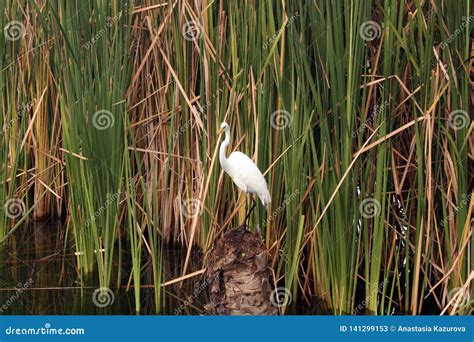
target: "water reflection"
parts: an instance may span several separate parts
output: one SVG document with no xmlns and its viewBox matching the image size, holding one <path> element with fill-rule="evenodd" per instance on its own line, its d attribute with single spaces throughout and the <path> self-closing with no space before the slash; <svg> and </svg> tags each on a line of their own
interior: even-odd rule
<svg viewBox="0 0 474 342">
<path fill-rule="evenodd" d="M 130 280 L 131 267 L 129 255 L 124 250 L 121 263 L 114 266 L 120 279 L 113 279 L 112 292 L 100 291 L 97 275 L 81 277 L 76 267 L 76 258 L 72 236 L 67 236 L 65 227 L 59 222 L 38 222 L 22 226 L 0 252 L 0 315 L 92 315 L 96 314 L 121 315 L 135 315 L 135 296 L 133 286 L 126 290 Z M 202 282 L 201 275 L 162 288 L 162 303 L 159 314 L 180 314 L 185 315 L 202 313 L 204 304 L 207 302 L 206 291 L 195 292 Z M 151 259 L 144 253 L 142 261 L 140 300 L 141 304 L 140 314 L 156 314 L 155 297 Z M 163 251 L 164 282 L 181 276 L 186 250 L 172 248 Z M 191 261 L 191 272 L 201 268 L 200 256 L 196 254 Z"/>
</svg>

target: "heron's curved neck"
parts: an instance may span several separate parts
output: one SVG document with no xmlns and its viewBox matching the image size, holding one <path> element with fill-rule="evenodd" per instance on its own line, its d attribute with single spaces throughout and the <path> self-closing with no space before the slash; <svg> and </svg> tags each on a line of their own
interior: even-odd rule
<svg viewBox="0 0 474 342">
<path fill-rule="evenodd" d="M 225 133 L 225 138 L 224 140 L 221 144 L 219 153 L 219 157 L 221 165 L 225 170 L 227 165 L 226 149 L 227 147 L 230 143 L 230 130 L 226 130 Z"/>
</svg>

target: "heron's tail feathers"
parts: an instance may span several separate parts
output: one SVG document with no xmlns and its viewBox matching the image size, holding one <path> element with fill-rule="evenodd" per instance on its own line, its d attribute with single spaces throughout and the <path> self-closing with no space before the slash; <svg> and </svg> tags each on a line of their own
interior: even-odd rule
<svg viewBox="0 0 474 342">
<path fill-rule="evenodd" d="M 270 194 L 267 190 L 265 193 L 260 196 L 259 197 L 263 205 L 266 209 L 268 209 L 270 202 L 271 204 L 271 199 Z"/>
</svg>

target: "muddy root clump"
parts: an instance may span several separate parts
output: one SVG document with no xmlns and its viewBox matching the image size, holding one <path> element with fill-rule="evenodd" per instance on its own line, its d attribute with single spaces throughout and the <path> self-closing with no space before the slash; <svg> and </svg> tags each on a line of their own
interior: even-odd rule
<svg viewBox="0 0 474 342">
<path fill-rule="evenodd" d="M 271 304 L 272 288 L 272 274 L 269 267 L 270 257 L 262 239 L 258 235 L 247 230 L 243 227 L 239 227 L 230 231 L 216 241 L 211 252 L 206 273 L 206 277 L 210 287 L 210 302 L 205 306 L 207 314 L 214 315 L 278 315 L 278 309 Z"/>
</svg>

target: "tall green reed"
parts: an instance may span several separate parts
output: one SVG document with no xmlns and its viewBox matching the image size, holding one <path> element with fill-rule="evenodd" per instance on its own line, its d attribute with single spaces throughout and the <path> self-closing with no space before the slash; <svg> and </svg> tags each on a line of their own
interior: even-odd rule
<svg viewBox="0 0 474 342">
<path fill-rule="evenodd" d="M 70 223 L 73 230 L 78 254 L 77 260 L 80 270 L 87 274 L 97 267 L 101 287 L 109 287 L 114 278 L 114 249 L 120 230 L 119 205 L 129 187 L 124 188 L 125 168 L 128 163 L 128 144 L 126 102 L 125 94 L 131 77 L 130 60 L 131 49 L 129 3 L 120 1 L 109 3 L 98 1 L 90 1 L 85 3 L 68 3 L 50 4 L 48 10 L 52 12 L 56 22 L 52 30 L 65 41 L 55 51 L 53 63 L 54 73 L 63 75 L 57 83 L 62 126 L 64 155 L 67 167 Z M 126 222 L 132 237 L 136 227 L 134 219 L 129 216 Z M 137 241 L 132 241 L 133 248 Z M 78 27 L 84 28 L 79 32 Z"/>
</svg>

